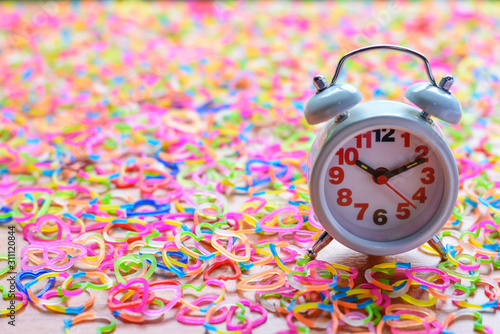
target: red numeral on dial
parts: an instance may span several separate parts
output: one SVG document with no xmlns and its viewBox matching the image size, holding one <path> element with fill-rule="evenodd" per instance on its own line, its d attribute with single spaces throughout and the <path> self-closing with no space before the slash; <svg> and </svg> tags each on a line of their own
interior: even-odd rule
<svg viewBox="0 0 500 334">
<path fill-rule="evenodd" d="M 372 131 L 371 131 L 366 132 L 366 133 L 358 135 L 355 137 L 356 141 L 356 148 L 362 148 L 362 139 L 364 138 L 366 141 L 366 148 L 371 148 L 371 145 Z"/>
<path fill-rule="evenodd" d="M 357 216 L 357 220 L 363 220 L 364 218 L 364 214 L 368 208 L 369 206 L 369 204 L 367 203 L 355 203 L 354 206 L 355 208 L 359 208 L 361 209 L 358 214 Z"/>
<path fill-rule="evenodd" d="M 421 154 L 417 156 L 415 160 L 416 160 L 420 159 L 424 157 L 429 153 L 429 149 L 428 147 L 424 145 L 421 145 L 416 147 L 415 152 L 418 153 L 422 152 Z M 425 162 L 428 162 L 428 158 L 425 158 Z"/>
<path fill-rule="evenodd" d="M 339 184 L 343 182 L 344 178 L 344 173 L 342 168 L 340 167 L 332 167 L 329 171 L 329 175 L 331 179 L 328 181 L 332 184 L 338 185 Z"/>
<path fill-rule="evenodd" d="M 421 203 L 423 203 L 426 201 L 427 197 L 425 194 L 425 189 L 426 188 L 422 187 L 418 189 L 412 197 L 413 200 L 417 200 Z"/>
<path fill-rule="evenodd" d="M 434 173 L 435 173 L 434 169 L 430 167 L 427 167 L 422 169 L 422 173 L 423 173 L 427 174 L 425 178 L 421 178 L 421 182 L 424 184 L 432 184 L 435 180 L 435 178 Z"/>
<path fill-rule="evenodd" d="M 346 164 L 350 165 L 354 165 L 355 163 L 358 159 L 358 152 L 356 148 L 348 148 L 344 150 L 344 148 L 342 148 L 338 150 L 336 154 L 339 158 L 339 165 L 343 165 L 345 160 Z"/>
<path fill-rule="evenodd" d="M 399 203 L 397 208 L 397 212 L 401 214 L 396 214 L 396 217 L 399 219 L 405 219 L 409 218 L 411 213 L 409 209 L 407 208 L 411 205 L 408 203 Z"/>
<path fill-rule="evenodd" d="M 401 136 L 404 140 L 404 147 L 410 147 L 410 134 L 407 132 L 405 132 L 401 134 Z"/>
<path fill-rule="evenodd" d="M 348 206 L 352 204 L 352 200 L 351 195 L 352 197 L 352 192 L 350 189 L 346 188 L 342 188 L 338 190 L 337 195 L 338 193 L 337 204 L 340 206 Z"/>
</svg>

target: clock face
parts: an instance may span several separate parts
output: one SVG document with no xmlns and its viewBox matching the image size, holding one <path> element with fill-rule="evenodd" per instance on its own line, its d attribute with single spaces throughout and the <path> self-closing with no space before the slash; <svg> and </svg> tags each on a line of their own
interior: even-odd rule
<svg viewBox="0 0 500 334">
<path fill-rule="evenodd" d="M 328 207 L 334 218 L 351 233 L 365 239 L 377 241 L 387 241 L 401 239 L 418 231 L 430 220 L 438 208 L 443 196 L 443 169 L 439 162 L 438 156 L 426 139 L 414 132 L 388 127 L 368 128 L 348 139 L 337 149 L 328 166 L 324 189 Z"/>
</svg>

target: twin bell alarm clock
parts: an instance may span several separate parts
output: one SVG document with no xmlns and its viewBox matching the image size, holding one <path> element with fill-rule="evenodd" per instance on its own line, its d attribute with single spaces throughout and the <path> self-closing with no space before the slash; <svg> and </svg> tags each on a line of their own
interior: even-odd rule
<svg viewBox="0 0 500 334">
<path fill-rule="evenodd" d="M 305 118 L 309 124 L 327 123 L 317 135 L 309 156 L 307 176 L 310 192 L 311 205 L 317 218 L 325 230 L 308 253 L 312 258 L 333 239 L 354 250 L 371 255 L 389 255 L 409 251 L 427 242 L 445 259 L 445 250 L 437 234 L 451 216 L 457 199 L 459 187 L 458 169 L 454 157 L 439 128 L 432 120 L 431 116 L 453 124 L 459 124 L 462 112 L 460 103 L 450 91 L 454 77 L 446 74 L 437 85 L 428 61 L 421 53 L 404 47 L 392 45 L 374 45 L 355 50 L 341 57 L 330 85 L 322 75 L 314 76 L 314 84 L 317 90 L 307 103 L 305 110 Z M 417 107 L 394 101 L 370 101 L 358 104 L 362 98 L 360 91 L 350 83 L 336 83 L 345 61 L 353 56 L 370 51 L 383 49 L 407 53 L 423 61 L 429 82 L 414 83 L 405 93 L 406 98 Z"/>
</svg>

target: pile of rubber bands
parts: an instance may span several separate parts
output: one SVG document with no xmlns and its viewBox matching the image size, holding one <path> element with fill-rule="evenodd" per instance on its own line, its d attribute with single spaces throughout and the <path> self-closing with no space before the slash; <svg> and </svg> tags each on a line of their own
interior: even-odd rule
<svg viewBox="0 0 500 334">
<path fill-rule="evenodd" d="M 500 76 L 498 66 L 500 31 L 499 8 L 487 3 L 425 3 L 425 9 L 417 3 L 246 3 L 223 1 L 218 2 L 114 3 L 67 3 L 45 2 L 28 7 L 0 4 L 0 236 L 0 280 L 10 271 L 6 244 L 16 230 L 20 248 L 16 263 L 15 296 L 9 296 L 7 286 L 0 286 L 4 302 L 15 297 L 18 320 L 23 322 L 23 308 L 34 307 L 60 314 L 60 332 L 83 321 L 106 320 L 109 324 L 98 328 L 101 333 L 112 332 L 118 323 L 147 323 L 162 321 L 165 314 L 175 314 L 168 320 L 218 333 L 250 333 L 273 317 L 273 332 L 306 333 L 312 330 L 411 333 L 450 333 L 449 326 L 459 318 L 473 318 L 475 331 L 493 333 L 480 312 L 499 309 L 500 253 Z M 464 121 L 458 126 L 442 125 L 459 165 L 461 192 L 452 216 L 440 234 L 446 244 L 448 260 L 435 266 L 414 266 L 410 263 L 381 263 L 362 273 L 347 264 L 308 259 L 304 254 L 323 230 L 311 209 L 305 175 L 308 152 L 318 129 L 305 124 L 302 107 L 313 91 L 310 78 L 320 70 L 327 76 L 340 56 L 366 41 L 406 45 L 427 54 L 435 71 L 455 74 L 454 92 L 464 106 Z M 402 100 L 405 87 L 424 76 L 421 68 L 404 55 L 383 54 L 349 63 L 349 75 L 341 79 L 358 84 L 366 99 L 383 98 Z M 108 314 L 92 310 L 97 293 L 107 295 Z M 84 294 L 87 299 L 81 306 L 67 306 L 70 299 Z M 438 320 L 436 309 L 446 304 L 449 311 L 447 318 Z M 428 246 L 421 246 L 422 252 L 438 257 Z M 0 315 L 8 316 L 10 311 L 2 307 Z"/>
</svg>

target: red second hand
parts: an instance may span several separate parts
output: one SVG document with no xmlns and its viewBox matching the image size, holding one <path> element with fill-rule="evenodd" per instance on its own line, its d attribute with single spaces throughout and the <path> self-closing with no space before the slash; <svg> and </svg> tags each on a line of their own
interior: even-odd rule
<svg viewBox="0 0 500 334">
<path fill-rule="evenodd" d="M 403 195 L 388 183 L 385 183 L 385 185 L 386 185 L 398 195 L 404 200 L 411 206 L 415 209 L 417 209 L 418 208 Z"/>
</svg>

